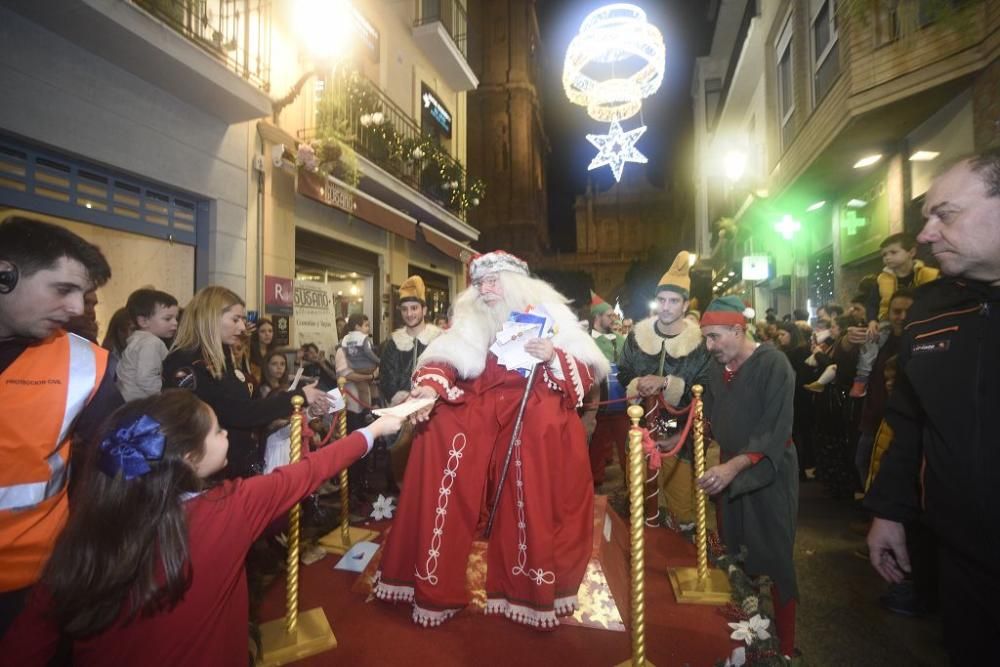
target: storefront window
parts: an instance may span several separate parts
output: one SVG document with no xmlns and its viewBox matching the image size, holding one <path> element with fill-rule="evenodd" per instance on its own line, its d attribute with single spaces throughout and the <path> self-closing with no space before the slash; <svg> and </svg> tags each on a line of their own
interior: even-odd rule
<svg viewBox="0 0 1000 667">
<path fill-rule="evenodd" d="M 322 236 L 300 230 L 296 230 L 296 246 L 295 279 L 297 285 L 306 285 L 329 302 L 328 312 L 319 313 L 315 316 L 346 320 L 354 313 L 362 313 L 368 316 L 371 322 L 371 333 L 376 343 L 382 339 L 376 292 L 376 277 L 379 273 L 377 255 Z M 301 319 L 296 313 L 296 345 L 305 342 L 314 342 L 330 347 L 335 343 L 331 340 L 301 341 Z M 312 317 L 310 322 L 303 322 L 308 326 L 319 323 Z M 326 337 L 318 327 L 314 335 Z"/>
</svg>

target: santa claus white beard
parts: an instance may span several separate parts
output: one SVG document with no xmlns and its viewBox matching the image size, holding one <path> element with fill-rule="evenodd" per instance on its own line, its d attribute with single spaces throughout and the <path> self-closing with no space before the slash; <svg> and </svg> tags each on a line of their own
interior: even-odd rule
<svg viewBox="0 0 1000 667">
<path fill-rule="evenodd" d="M 490 332 L 493 336 L 502 329 L 503 325 L 509 318 L 511 309 L 503 299 L 491 304 L 486 303 L 480 296 L 475 302 L 476 308 L 476 318 L 482 321 L 484 329 Z"/>
</svg>

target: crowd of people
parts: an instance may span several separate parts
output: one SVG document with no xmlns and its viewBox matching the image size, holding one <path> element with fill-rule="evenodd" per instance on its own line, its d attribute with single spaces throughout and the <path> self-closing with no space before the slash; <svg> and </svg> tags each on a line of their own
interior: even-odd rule
<svg viewBox="0 0 1000 667">
<path fill-rule="evenodd" d="M 22 216 L 0 223 L 0 662 L 16 664 L 124 664 L 152 654 L 163 664 L 237 664 L 246 660 L 248 603 L 245 557 L 252 546 L 291 507 L 351 466 L 355 501 L 365 501 L 375 446 L 387 450 L 385 488 L 401 494 L 395 527 L 385 542 L 373 593 L 381 600 L 409 605 L 414 623 L 439 626 L 469 603 L 464 568 L 475 536 L 489 536 L 486 611 L 538 629 L 552 629 L 577 608 L 576 594 L 591 554 L 592 499 L 610 461 L 626 459 L 626 402 L 642 402 L 659 464 L 648 471 L 646 525 L 691 530 L 696 489 L 714 499 L 721 544 L 768 584 L 781 654 L 794 656 L 798 592 L 793 555 L 800 483 L 819 483 L 836 499 L 860 501 L 871 518 L 866 557 L 889 584 L 881 602 L 891 611 L 913 615 L 942 608 L 946 648 L 957 666 L 984 657 L 1000 618 L 994 604 L 1000 533 L 995 490 L 1000 457 L 988 424 L 997 401 L 1000 319 L 1000 154 L 993 151 L 959 161 L 933 182 L 924 202 L 925 225 L 917 237 L 896 233 L 881 241 L 882 271 L 861 280 L 849 302 L 760 319 L 736 296 L 718 297 L 701 309 L 690 294 L 689 255 L 681 251 L 657 283 L 655 314 L 633 324 L 594 293 L 585 329 L 565 297 L 531 274 L 526 262 L 501 250 L 477 256 L 468 264 L 470 286 L 458 295 L 449 317 L 430 324 L 423 280 L 413 275 L 399 287 L 400 327 L 377 346 L 364 313 L 345 317 L 337 341 L 314 341 L 295 349 L 276 344 L 274 323 L 265 318 L 248 323 L 245 301 L 225 286 L 205 286 L 186 303 L 154 287 L 140 287 L 112 317 L 98 346 L 97 292 L 113 275 L 100 249 L 64 228 Z M 270 440 L 285 429 L 300 398 L 313 451 L 291 466 L 270 460 Z M 686 420 L 696 384 L 702 386 L 709 441 L 707 470 L 695 479 Z M 330 393 L 343 380 L 348 436 L 329 445 Z M 522 347 L 528 360 L 509 365 L 504 346 L 522 334 L 524 321 L 541 327 Z M 916 260 L 917 242 L 927 245 L 940 270 Z M 375 406 L 401 406 L 402 417 L 373 417 Z"/>
</svg>

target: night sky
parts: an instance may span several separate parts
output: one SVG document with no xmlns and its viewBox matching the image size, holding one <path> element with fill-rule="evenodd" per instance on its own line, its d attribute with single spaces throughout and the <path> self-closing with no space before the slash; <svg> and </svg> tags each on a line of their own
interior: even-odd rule
<svg viewBox="0 0 1000 667">
<path fill-rule="evenodd" d="M 548 171 L 549 217 L 552 248 L 569 252 L 575 249 L 574 197 L 585 190 L 588 173 L 602 191 L 614 183 L 610 168 L 604 167 L 589 173 L 586 167 L 597 151 L 585 138 L 588 133 L 607 133 L 608 124 L 589 119 L 585 108 L 571 104 L 566 97 L 561 82 L 562 68 L 566 50 L 588 13 L 610 2 L 606 0 L 538 0 L 537 8 L 544 54 L 543 78 L 541 89 L 545 127 L 552 150 Z M 690 86 L 694 57 L 707 53 L 710 44 L 712 25 L 709 18 L 709 6 L 717 3 L 700 0 L 646 0 L 633 2 L 646 12 L 648 21 L 661 30 L 666 47 L 666 66 L 663 84 L 655 94 L 643 101 L 641 115 L 621 122 L 625 131 L 645 123 L 647 130 L 636 146 L 650 161 L 646 165 L 626 163 L 625 170 L 642 170 L 651 183 L 658 184 L 671 180 L 678 139 L 691 130 L 692 105 Z"/>
</svg>

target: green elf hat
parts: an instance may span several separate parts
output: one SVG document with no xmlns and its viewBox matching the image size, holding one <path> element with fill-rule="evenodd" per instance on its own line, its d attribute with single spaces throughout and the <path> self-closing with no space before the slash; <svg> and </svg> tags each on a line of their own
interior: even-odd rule
<svg viewBox="0 0 1000 667">
<path fill-rule="evenodd" d="M 690 282 L 689 271 L 690 267 L 689 254 L 687 251 L 680 251 L 668 270 L 664 273 L 659 282 L 656 291 L 658 293 L 664 290 L 672 291 L 682 296 L 685 300 L 689 299 L 690 289 Z"/>
<path fill-rule="evenodd" d="M 600 315 L 612 309 L 611 306 L 592 290 L 590 292 L 591 295 L 590 312 L 592 316 Z"/>
<path fill-rule="evenodd" d="M 714 299 L 702 315 L 700 323 L 701 327 L 720 325 L 724 326 L 739 325 L 746 325 L 747 320 L 754 318 L 754 310 L 745 305 L 739 297 L 733 296 L 726 296 Z"/>
</svg>

